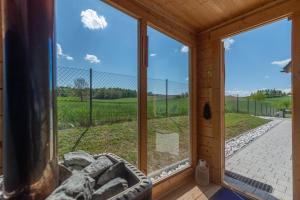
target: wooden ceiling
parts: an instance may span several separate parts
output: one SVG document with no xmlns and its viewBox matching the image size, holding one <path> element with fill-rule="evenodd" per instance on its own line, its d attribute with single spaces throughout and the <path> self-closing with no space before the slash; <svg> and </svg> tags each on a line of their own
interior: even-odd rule
<svg viewBox="0 0 300 200">
<path fill-rule="evenodd" d="M 187 29 L 193 31 L 200 32 L 217 25 L 221 23 L 251 11 L 260 7 L 264 6 L 269 3 L 279 2 L 281 0 L 133 0 L 137 3 L 142 5 L 152 11 L 164 16 L 168 18 L 176 23 L 179 23 Z"/>
</svg>

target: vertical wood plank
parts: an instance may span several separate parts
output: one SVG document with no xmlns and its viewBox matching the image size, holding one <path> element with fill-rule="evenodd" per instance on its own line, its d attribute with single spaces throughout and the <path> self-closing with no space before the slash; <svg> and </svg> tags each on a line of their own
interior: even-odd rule
<svg viewBox="0 0 300 200">
<path fill-rule="evenodd" d="M 189 76 L 191 80 L 190 81 L 190 89 L 189 87 L 190 95 L 190 108 L 189 106 L 190 114 L 190 139 L 191 159 L 191 166 L 194 168 L 196 166 L 198 158 L 197 151 L 197 109 L 193 109 L 198 107 L 197 106 L 197 81 L 196 83 L 197 77 L 197 48 L 196 46 L 192 46 L 191 48 L 190 46 L 190 54 L 189 52 L 190 59 L 189 57 L 190 63 L 190 69 Z"/>
<path fill-rule="evenodd" d="M 224 179 L 225 165 L 225 52 L 224 45 L 223 41 L 219 41 L 220 49 L 220 55 L 219 60 L 220 58 L 220 71 L 219 69 L 220 77 L 220 120 L 221 118 L 220 125 L 220 140 L 221 138 L 220 144 L 221 148 L 220 152 L 221 156 L 221 171 L 220 182 L 222 183 Z"/>
<path fill-rule="evenodd" d="M 148 47 L 147 30 L 147 22 L 141 18 L 139 21 L 139 33 L 138 42 L 139 48 L 138 46 L 139 51 L 138 60 L 139 60 L 138 79 L 139 84 L 138 87 L 138 129 L 139 137 L 138 148 L 138 165 L 140 170 L 146 174 L 147 174 L 147 69 L 148 61 L 147 57 L 148 53 L 147 45 Z"/>
<path fill-rule="evenodd" d="M 214 176 L 215 183 L 220 184 L 222 183 L 222 177 L 221 173 L 222 173 L 221 161 L 223 158 L 222 151 L 223 153 L 222 146 L 222 140 L 223 136 L 222 135 L 221 124 L 224 116 L 222 116 L 221 108 L 222 96 L 223 96 L 220 91 L 220 88 L 224 86 L 223 85 L 220 77 L 222 77 L 221 56 L 221 43 L 220 39 L 219 39 L 212 40 L 213 55 L 212 60 L 214 75 L 215 78 L 214 79 L 212 87 L 215 89 L 214 91 L 213 97 L 211 100 L 211 106 L 217 111 L 213 116 L 213 122 L 212 126 L 214 131 L 214 135 L 216 140 L 215 155 L 217 157 L 214 168 L 215 168 L 215 178 Z"/>
<path fill-rule="evenodd" d="M 299 192 L 300 184 L 300 122 L 299 124 L 300 118 L 300 12 L 293 14 L 292 21 L 292 89 L 293 103 L 292 132 L 293 156 L 293 199 L 300 199 L 300 190 Z"/>
</svg>

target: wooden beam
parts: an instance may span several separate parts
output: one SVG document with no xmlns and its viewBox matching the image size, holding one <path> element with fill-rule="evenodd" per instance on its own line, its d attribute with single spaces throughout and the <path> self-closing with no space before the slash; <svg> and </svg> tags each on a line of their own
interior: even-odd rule
<svg viewBox="0 0 300 200">
<path fill-rule="evenodd" d="M 189 56 L 190 56 L 189 61 L 190 59 L 189 66 L 190 64 L 189 77 L 189 81 L 190 79 L 189 86 L 190 106 L 189 108 L 190 112 L 190 137 L 191 161 L 191 165 L 194 169 L 195 168 L 197 163 L 198 158 L 197 151 L 197 134 L 198 136 L 197 127 L 197 118 L 198 112 L 197 114 L 197 109 L 193 109 L 193 108 L 197 108 L 197 81 L 197 47 L 190 47 L 190 51 Z"/>
<path fill-rule="evenodd" d="M 300 199 L 300 156 L 300 109 L 300 11 L 292 16 L 292 94 L 293 101 L 292 131 L 292 141 L 293 151 L 292 155 L 293 159 L 293 199 Z"/>
<path fill-rule="evenodd" d="M 300 10 L 299 0 L 287 0 L 282 2 L 274 4 L 274 6 L 261 9 L 246 15 L 242 17 L 238 17 L 237 19 L 223 25 L 215 27 L 199 33 L 199 35 L 210 34 L 211 39 L 221 38 L 225 38 L 245 31 L 276 21 L 286 17 L 290 17 L 293 13 Z"/>
<path fill-rule="evenodd" d="M 139 20 L 139 42 L 138 40 L 139 48 L 139 54 L 138 59 L 139 57 L 138 82 L 139 82 L 138 89 L 138 131 L 139 135 L 138 150 L 138 165 L 140 170 L 146 174 L 147 174 L 147 81 L 148 53 L 148 49 L 147 28 L 147 24 L 145 20 Z"/>
<path fill-rule="evenodd" d="M 171 192 L 175 191 L 178 188 L 184 184 L 193 180 L 194 169 L 190 167 L 177 173 L 178 174 L 171 175 L 171 176 L 164 179 L 154 185 L 152 192 L 152 198 L 155 199 L 159 199 L 163 197 Z"/>
<path fill-rule="evenodd" d="M 160 31 L 181 42 L 190 46 L 194 46 L 196 43 L 196 31 L 192 31 L 188 30 L 182 25 L 179 24 L 179 23 L 169 19 L 164 16 L 163 13 L 156 13 L 148 8 L 144 7 L 143 5 L 139 4 L 134 1 L 118 0 L 104 0 L 104 1 L 117 8 L 131 15 L 136 18 L 145 20 L 148 23 L 152 26 Z"/>
</svg>

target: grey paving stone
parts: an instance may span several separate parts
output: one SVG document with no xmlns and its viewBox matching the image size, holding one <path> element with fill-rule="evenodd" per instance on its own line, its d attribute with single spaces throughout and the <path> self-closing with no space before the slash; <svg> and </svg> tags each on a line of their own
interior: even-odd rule
<svg viewBox="0 0 300 200">
<path fill-rule="evenodd" d="M 259 190 L 252 192 L 253 193 L 261 198 L 265 199 L 276 200 L 274 199 L 292 200 L 292 162 L 291 158 L 292 152 L 292 140 L 291 120 L 286 119 L 278 125 L 239 151 L 230 157 L 226 159 L 226 169 L 230 169 L 231 171 L 270 185 L 274 188 L 273 193 L 265 193 Z M 242 184 L 231 179 L 227 179 L 229 183 L 231 181 L 236 185 L 248 189 L 250 189 Z"/>
</svg>

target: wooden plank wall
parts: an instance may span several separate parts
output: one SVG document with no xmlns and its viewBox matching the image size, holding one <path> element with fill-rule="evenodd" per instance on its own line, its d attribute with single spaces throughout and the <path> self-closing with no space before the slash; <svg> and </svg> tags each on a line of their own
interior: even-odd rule
<svg viewBox="0 0 300 200">
<path fill-rule="evenodd" d="M 199 37 L 198 44 L 198 67 L 197 71 L 198 75 L 198 157 L 206 160 L 210 166 L 210 177 L 213 183 L 220 184 L 221 182 L 221 163 L 222 157 L 221 150 L 222 152 L 221 146 L 222 140 L 221 135 L 221 123 L 220 125 L 221 117 L 221 104 L 219 101 L 221 98 L 220 92 L 221 88 L 221 76 L 220 60 L 222 49 L 221 44 L 219 39 L 212 40 L 210 37 L 210 34 L 204 34 Z M 211 120 L 204 119 L 204 106 L 208 103 L 211 109 Z"/>
<path fill-rule="evenodd" d="M 210 166 L 210 177 L 212 182 L 218 184 L 223 184 L 224 160 L 224 65 L 222 55 L 223 48 L 221 40 L 225 38 L 283 18 L 288 17 L 293 20 L 293 68 L 294 72 L 293 77 L 293 100 L 294 104 L 293 143 L 294 188 L 294 199 L 300 199 L 300 193 L 297 189 L 300 185 L 300 172 L 299 168 L 300 158 L 300 144 L 299 135 L 300 127 L 298 122 L 300 118 L 299 113 L 300 109 L 300 96 L 298 91 L 300 82 L 298 70 L 300 57 L 299 50 L 300 42 L 299 44 L 300 22 L 299 15 L 300 7 L 300 1 L 296 0 L 288 0 L 268 8 L 238 18 L 230 23 L 225 23 L 217 27 L 198 34 L 197 45 L 198 50 L 197 67 L 198 78 L 197 82 L 198 94 L 198 159 L 202 158 L 207 160 Z M 212 118 L 206 121 L 203 116 L 203 109 L 206 102 L 210 104 L 212 112 Z"/>
</svg>

